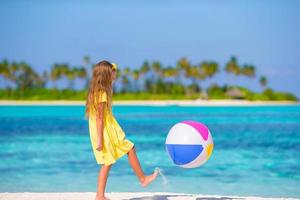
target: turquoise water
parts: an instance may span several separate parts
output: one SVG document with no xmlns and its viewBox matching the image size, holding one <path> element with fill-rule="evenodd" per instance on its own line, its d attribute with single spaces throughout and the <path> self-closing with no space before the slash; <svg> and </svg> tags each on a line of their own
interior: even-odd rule
<svg viewBox="0 0 300 200">
<path fill-rule="evenodd" d="M 167 180 L 167 185 L 161 177 L 147 188 L 141 188 L 128 162 L 126 154 L 111 169 L 107 185 L 107 192 L 155 191 L 160 192 L 177 192 L 226 195 L 246 195 L 272 197 L 300 197 L 300 105 L 294 105 L 290 106 L 217 107 L 148 106 L 114 106 L 113 111 L 116 118 L 130 140 L 135 143 L 138 156 L 145 172 L 150 173 L 157 167 L 161 168 Z M 96 186 L 99 167 L 96 163 L 91 147 L 88 131 L 88 124 L 84 117 L 84 106 L 0 106 L 0 192 L 53 192 L 66 191 L 73 192 L 96 191 Z M 184 120 L 195 120 L 206 124 L 211 130 L 215 145 L 213 153 L 209 161 L 201 167 L 194 169 L 184 169 L 173 165 L 165 151 L 164 142 L 169 129 L 176 123 Z"/>
</svg>

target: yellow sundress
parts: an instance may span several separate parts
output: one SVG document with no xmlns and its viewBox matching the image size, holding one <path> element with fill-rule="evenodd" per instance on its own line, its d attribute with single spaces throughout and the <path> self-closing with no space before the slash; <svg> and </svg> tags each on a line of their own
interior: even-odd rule
<svg viewBox="0 0 300 200">
<path fill-rule="evenodd" d="M 115 118 L 112 113 L 108 112 L 107 109 L 104 109 L 104 118 L 103 141 L 103 149 L 100 151 L 97 150 L 97 142 L 98 136 L 96 122 L 96 116 L 91 111 L 89 118 L 89 131 L 91 143 L 94 155 L 97 163 L 100 164 L 109 165 L 115 163 L 119 158 L 128 153 L 128 152 L 134 145 L 134 143 L 127 139 L 126 140 L 125 134 Z M 103 91 L 101 97 L 100 102 L 107 102 L 107 95 L 105 91 Z"/>
</svg>

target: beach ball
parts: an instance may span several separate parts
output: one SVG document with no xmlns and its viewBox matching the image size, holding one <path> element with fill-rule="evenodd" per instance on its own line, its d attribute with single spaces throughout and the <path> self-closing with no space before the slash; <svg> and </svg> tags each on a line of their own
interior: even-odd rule
<svg viewBox="0 0 300 200">
<path fill-rule="evenodd" d="M 205 163 L 209 158 L 212 152 L 213 148 L 213 140 L 210 132 L 208 128 L 204 124 L 194 121 L 189 120 L 187 121 L 183 121 L 174 125 L 170 130 L 166 139 L 166 150 L 171 159 L 175 165 L 185 168 L 194 168 L 199 166 Z"/>
</svg>

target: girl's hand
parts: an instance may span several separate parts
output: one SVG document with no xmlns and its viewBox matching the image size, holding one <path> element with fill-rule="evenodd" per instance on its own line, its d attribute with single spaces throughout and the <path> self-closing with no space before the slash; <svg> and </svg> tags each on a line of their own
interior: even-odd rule
<svg viewBox="0 0 300 200">
<path fill-rule="evenodd" d="M 98 142 L 97 148 L 95 148 L 99 151 L 101 151 L 103 148 L 103 143 L 100 139 Z"/>
<path fill-rule="evenodd" d="M 98 151 L 102 151 L 103 147 L 103 145 L 102 144 L 98 144 L 98 147 L 96 148 Z"/>
</svg>

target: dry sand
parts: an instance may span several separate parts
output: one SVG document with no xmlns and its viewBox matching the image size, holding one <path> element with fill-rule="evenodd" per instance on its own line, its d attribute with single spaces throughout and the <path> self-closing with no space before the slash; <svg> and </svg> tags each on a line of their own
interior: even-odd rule
<svg viewBox="0 0 300 200">
<path fill-rule="evenodd" d="M 138 193 L 107 193 L 106 196 L 112 200 L 251 200 L 258 199 L 256 200 L 269 199 L 293 199 L 291 198 L 267 198 L 257 197 L 229 196 L 201 195 L 197 195 L 177 193 L 157 193 L 153 192 L 149 193 L 143 192 Z M 22 193 L 0 193 L 0 200 L 94 200 L 95 196 L 95 192 L 81 192 L 83 193 L 76 192 L 72 192 L 50 193 L 37 193 L 26 192 Z"/>
</svg>

